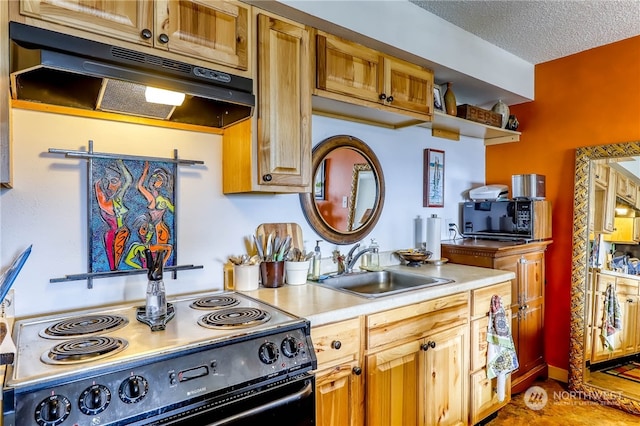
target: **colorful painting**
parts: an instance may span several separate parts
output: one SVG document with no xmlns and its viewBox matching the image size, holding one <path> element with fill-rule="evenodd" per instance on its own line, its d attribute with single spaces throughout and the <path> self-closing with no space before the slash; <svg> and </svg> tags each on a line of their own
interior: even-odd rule
<svg viewBox="0 0 640 426">
<path fill-rule="evenodd" d="M 176 239 L 175 224 L 175 191 L 174 186 L 177 164 L 170 162 L 114 159 L 110 158 L 92 158 L 90 162 L 89 197 L 90 266 L 93 273 L 143 269 L 147 268 L 144 253 L 146 248 L 156 251 L 161 249 L 165 250 L 165 266 L 174 266 L 176 261 L 175 244 Z"/>
<path fill-rule="evenodd" d="M 429 149 L 424 149 L 424 170 L 423 183 L 424 187 L 423 194 L 423 207 L 444 207 L 444 151 Z"/>
</svg>

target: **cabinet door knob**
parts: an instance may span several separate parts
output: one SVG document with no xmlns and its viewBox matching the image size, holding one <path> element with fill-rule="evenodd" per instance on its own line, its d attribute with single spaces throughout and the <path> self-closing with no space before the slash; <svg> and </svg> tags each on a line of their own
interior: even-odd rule
<svg viewBox="0 0 640 426">
<path fill-rule="evenodd" d="M 383 93 L 382 92 L 379 96 L 380 101 L 381 100 L 385 100 L 386 99 L 386 95 Z"/>
<path fill-rule="evenodd" d="M 420 346 L 423 351 L 426 351 L 430 348 L 435 348 L 436 346 L 436 345 L 435 341 L 428 341 L 428 342 Z"/>
<path fill-rule="evenodd" d="M 152 33 L 151 30 L 144 28 L 141 32 L 141 37 L 146 40 L 150 39 L 152 37 Z"/>
<path fill-rule="evenodd" d="M 169 42 L 169 38 L 167 34 L 166 34 L 163 33 L 158 36 L 158 41 L 163 44 L 165 44 Z"/>
<path fill-rule="evenodd" d="M 361 375 L 362 371 L 363 370 L 359 367 L 355 367 L 352 369 L 353 373 L 354 374 L 358 376 Z"/>
<path fill-rule="evenodd" d="M 272 180 L 272 175 L 270 174 L 267 174 L 263 175 L 263 181 L 267 182 L 271 182 Z"/>
<path fill-rule="evenodd" d="M 393 96 L 388 96 L 387 98 L 387 102 L 392 103 L 394 99 Z"/>
<path fill-rule="evenodd" d="M 340 344 L 342 343 L 338 340 L 331 342 L 331 347 L 334 349 L 338 350 L 340 349 L 342 344 Z"/>
</svg>

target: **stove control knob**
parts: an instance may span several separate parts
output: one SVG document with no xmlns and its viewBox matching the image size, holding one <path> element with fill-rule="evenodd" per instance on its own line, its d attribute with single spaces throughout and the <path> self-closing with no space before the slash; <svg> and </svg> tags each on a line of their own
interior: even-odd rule
<svg viewBox="0 0 640 426">
<path fill-rule="evenodd" d="M 85 389 L 81 394 L 79 398 L 79 407 L 82 413 L 89 415 L 95 415 L 100 413 L 105 410 L 110 403 L 111 399 L 111 391 L 104 385 L 95 384 Z"/>
<path fill-rule="evenodd" d="M 135 375 L 128 378 L 121 383 L 119 390 L 119 396 L 122 401 L 126 403 L 136 403 L 142 400 L 146 395 L 148 391 L 148 384 L 147 380 L 143 376 Z"/>
<path fill-rule="evenodd" d="M 279 355 L 279 350 L 276 344 L 272 342 L 266 342 L 260 346 L 259 351 L 259 357 L 262 362 L 266 364 L 272 364 L 278 359 Z"/>
<path fill-rule="evenodd" d="M 281 348 L 283 353 L 286 357 L 291 358 L 295 357 L 301 351 L 298 344 L 298 340 L 292 336 L 288 336 L 283 340 L 281 344 Z"/>
<path fill-rule="evenodd" d="M 39 426 L 56 426 L 65 421 L 70 414 L 71 410 L 71 403 L 67 397 L 60 395 L 51 395 L 43 400 L 36 406 L 35 419 Z"/>
</svg>

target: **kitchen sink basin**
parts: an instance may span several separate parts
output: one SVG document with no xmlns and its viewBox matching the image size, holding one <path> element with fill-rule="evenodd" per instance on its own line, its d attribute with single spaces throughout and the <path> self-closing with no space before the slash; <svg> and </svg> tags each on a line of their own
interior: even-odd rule
<svg viewBox="0 0 640 426">
<path fill-rule="evenodd" d="M 414 274 L 403 273 L 395 271 L 383 270 L 384 271 L 366 272 L 359 272 L 348 274 L 329 277 L 319 283 L 319 285 L 369 298 L 375 298 L 399 293 L 453 282 L 453 280 L 437 277 L 431 277 Z"/>
</svg>

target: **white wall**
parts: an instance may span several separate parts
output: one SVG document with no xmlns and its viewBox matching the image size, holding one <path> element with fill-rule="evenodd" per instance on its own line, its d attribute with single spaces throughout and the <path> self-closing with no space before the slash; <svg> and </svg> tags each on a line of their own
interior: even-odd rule
<svg viewBox="0 0 640 426">
<path fill-rule="evenodd" d="M 178 280 L 165 279 L 168 294 L 221 289 L 223 285 L 223 265 L 228 255 L 245 253 L 243 239 L 251 235 L 261 222 L 296 222 L 301 224 L 307 250 L 313 249 L 313 240 L 318 239 L 302 215 L 298 195 L 240 195 L 226 196 L 221 193 L 221 136 L 20 110 L 13 110 L 13 151 L 14 188 L 0 192 L 0 266 L 3 271 L 26 246 L 33 244 L 32 253 L 14 284 L 16 317 L 93 306 L 143 298 L 147 280 L 144 275 L 94 280 L 94 289 L 88 289 L 86 280 L 50 284 L 49 279 L 87 272 L 87 176 L 85 160 L 69 159 L 46 152 L 51 148 L 74 150 L 86 149 L 88 140 L 94 140 L 94 151 L 170 158 L 177 148 L 180 158 L 205 161 L 204 166 L 180 166 L 178 172 L 178 220 L 177 224 L 178 264 L 204 265 L 204 269 L 178 272 Z M 383 212 L 377 226 L 367 239 L 376 237 L 383 251 L 412 247 L 413 243 L 413 220 L 418 214 L 425 218 L 435 213 L 447 221 L 458 218 L 458 204 L 465 190 L 485 182 L 485 152 L 482 140 L 464 138 L 459 142 L 432 138 L 428 129 L 418 128 L 391 130 L 313 116 L 313 143 L 338 134 L 349 134 L 364 140 L 379 156 L 386 182 L 386 198 Z M 426 147 L 445 150 L 445 208 L 422 208 L 423 151 Z M 321 244 L 323 256 L 329 256 L 335 245 L 326 242 Z M 443 240 L 448 237 L 443 228 Z"/>
</svg>

